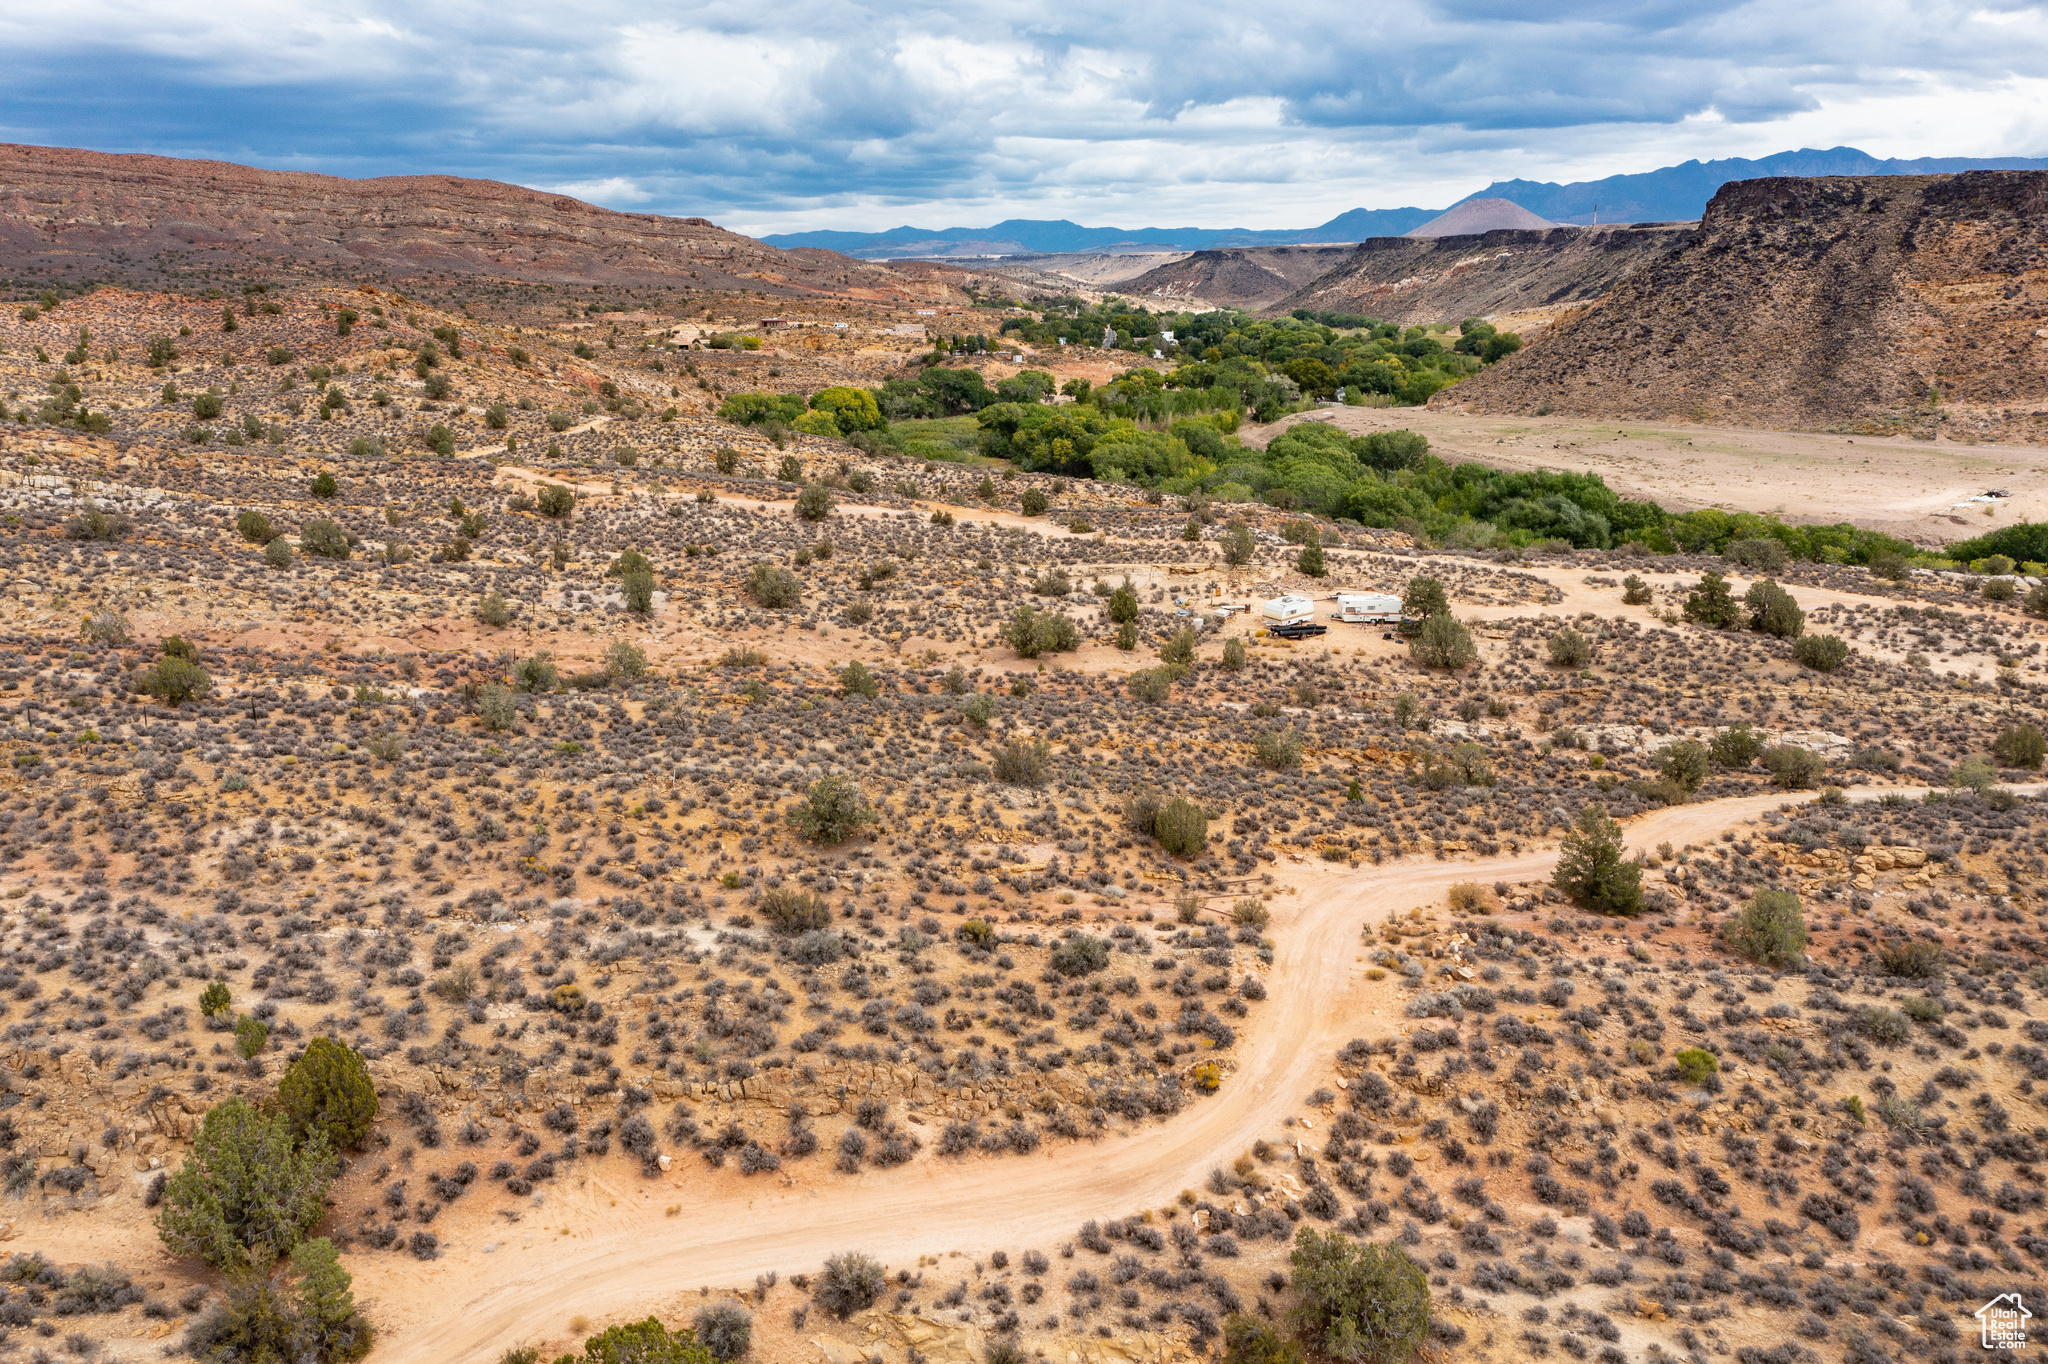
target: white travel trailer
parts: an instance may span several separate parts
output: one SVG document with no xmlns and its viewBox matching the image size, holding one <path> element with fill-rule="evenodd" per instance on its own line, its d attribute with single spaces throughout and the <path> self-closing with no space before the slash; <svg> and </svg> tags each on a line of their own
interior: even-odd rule
<svg viewBox="0 0 2048 1364">
<path fill-rule="evenodd" d="M 1293 594 L 1287 594 L 1262 603 L 1261 614 L 1264 623 L 1269 626 L 1290 624 L 1313 619 L 1314 605 L 1309 598 Z"/>
<path fill-rule="evenodd" d="M 1340 592 L 1337 597 L 1338 610 L 1334 618 L 1349 623 L 1397 624 L 1402 620 L 1402 602 L 1399 597 L 1386 594 Z"/>
</svg>

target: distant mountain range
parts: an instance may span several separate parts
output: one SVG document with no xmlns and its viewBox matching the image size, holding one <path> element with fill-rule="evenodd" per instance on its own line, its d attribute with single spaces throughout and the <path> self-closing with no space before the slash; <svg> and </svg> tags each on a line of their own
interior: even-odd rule
<svg viewBox="0 0 2048 1364">
<path fill-rule="evenodd" d="M 1544 219 L 1561 223 L 1690 221 L 1698 218 L 1715 192 L 1728 181 L 1781 176 L 1918 175 L 1981 169 L 2048 169 L 2048 157 L 1879 159 L 1852 147 L 1825 150 L 1801 149 L 1755 159 L 1696 160 L 1648 172 L 1566 184 L 1521 180 L 1497 181 L 1445 209 L 1352 209 L 1314 228 L 1263 230 L 1243 229 L 1086 227 L 1064 220 L 1007 220 L 989 227 L 932 229 L 905 226 L 878 233 L 821 231 L 763 236 L 760 240 L 780 248 L 820 247 L 864 259 L 928 258 L 1133 250 L 1198 250 L 1224 247 L 1338 243 L 1402 235 L 1470 199 L 1505 198 Z"/>
<path fill-rule="evenodd" d="M 1067 220 L 1006 220 L 988 227 L 927 229 L 905 226 L 874 234 L 826 230 L 765 236 L 758 240 L 785 249 L 813 247 L 869 259 L 1191 249 L 1358 241 L 1373 236 L 1397 236 L 1429 220 L 1442 210 L 1402 208 L 1377 210 L 1353 209 L 1316 228 L 1265 230 L 1242 229 L 1085 227 Z"/>
</svg>

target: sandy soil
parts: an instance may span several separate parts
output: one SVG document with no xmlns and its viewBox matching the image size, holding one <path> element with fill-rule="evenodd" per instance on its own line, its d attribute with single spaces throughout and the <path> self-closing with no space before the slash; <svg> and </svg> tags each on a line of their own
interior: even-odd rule
<svg viewBox="0 0 2048 1364">
<path fill-rule="evenodd" d="M 513 1341 L 548 1342 L 544 1357 L 568 1342 L 572 1315 L 597 1323 L 636 1315 L 689 1287 L 745 1283 L 758 1274 L 814 1266 L 838 1251 L 858 1247 L 894 1266 L 957 1250 L 1058 1243 L 1082 1221 L 1166 1205 L 1211 1166 L 1227 1162 L 1304 1108 L 1301 1099 L 1333 1073 L 1333 1053 L 1350 1039 L 1399 1035 L 1404 1019 L 1396 980 L 1368 981 L 1360 928 L 1420 903 L 1436 903 L 1455 881 L 1529 881 L 1547 877 L 1557 854 L 1547 850 L 1464 863 L 1405 860 L 1358 872 L 1332 873 L 1305 863 L 1292 876 L 1301 893 L 1275 899 L 1276 978 L 1285 982 L 1222 1092 L 1158 1128 L 1114 1134 L 1092 1145 L 1062 1146 L 1031 1160 L 971 1157 L 836 1183 L 829 1195 L 798 1177 L 771 1188 L 732 1174 L 696 1174 L 657 1186 L 614 1188 L 592 1179 L 555 1195 L 486 1250 L 464 1246 L 429 1264 L 366 1258 L 357 1274 L 357 1294 L 373 1304 L 383 1335 L 380 1359 L 435 1362 L 479 1359 Z M 1627 833 L 1633 848 L 1693 844 L 1787 802 L 1784 792 L 1665 809 L 1637 820 Z M 1923 788 L 1888 788 L 1914 797 Z"/>
<path fill-rule="evenodd" d="M 1699 426 L 1601 422 L 1565 417 L 1493 417 L 1424 409 L 1324 408 L 1263 427 L 1248 424 L 1241 433 L 1246 443 L 1262 448 L 1285 426 L 1304 419 L 1325 419 L 1352 434 L 1405 427 L 1426 434 L 1437 454 L 1450 461 L 1472 460 L 1503 468 L 1597 473 L 1625 497 L 1652 498 L 1674 512 L 1705 507 L 1776 513 L 1793 522 L 1850 522 L 1932 546 L 2023 520 L 2048 519 L 2048 468 L 2030 447 Z M 2013 495 L 1992 507 L 1956 504 L 1994 487 Z"/>
</svg>

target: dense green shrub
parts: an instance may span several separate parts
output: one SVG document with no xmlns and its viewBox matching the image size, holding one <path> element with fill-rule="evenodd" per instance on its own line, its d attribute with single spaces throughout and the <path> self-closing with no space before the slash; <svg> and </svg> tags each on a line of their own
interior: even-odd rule
<svg viewBox="0 0 2048 1364">
<path fill-rule="evenodd" d="M 2003 728 L 1994 741 L 1992 752 L 2003 767 L 2033 770 L 2041 768 L 2048 746 L 2040 729 L 2029 723 L 2021 723 Z"/>
<path fill-rule="evenodd" d="M 340 1267 L 333 1243 L 325 1237 L 300 1244 L 292 1253 L 289 1276 L 249 1275 L 230 1284 L 225 1297 L 192 1320 L 184 1340 L 184 1352 L 209 1364 L 229 1364 L 294 1361 L 300 1364 L 347 1364 L 366 1356 L 375 1338 L 370 1324 L 355 1307 L 350 1276 Z"/>
<path fill-rule="evenodd" d="M 351 546 L 346 532 L 333 520 L 317 518 L 302 524 L 299 537 L 300 547 L 305 553 L 337 560 L 347 560 L 351 554 Z"/>
<path fill-rule="evenodd" d="M 1548 648 L 1551 664 L 1562 667 L 1579 668 L 1587 665 L 1593 657 L 1593 642 L 1582 633 L 1570 627 L 1564 627 L 1551 635 L 1548 641 Z"/>
<path fill-rule="evenodd" d="M 1711 1052 L 1697 1047 L 1678 1050 L 1673 1059 L 1680 1079 L 1690 1085 L 1701 1085 L 1720 1068 L 1718 1058 Z"/>
<path fill-rule="evenodd" d="M 806 799 L 789 810 L 788 820 L 807 839 L 830 846 L 839 844 L 876 819 L 875 813 L 867 803 L 858 785 L 845 774 L 832 773 L 811 784 Z"/>
<path fill-rule="evenodd" d="M 1793 649 L 1794 657 L 1805 666 L 1823 673 L 1831 673 L 1839 669 L 1848 659 L 1851 650 L 1846 642 L 1834 635 L 1804 635 L 1794 641 Z"/>
<path fill-rule="evenodd" d="M 1790 558 L 1785 546 L 1775 539 L 1764 537 L 1745 537 L 1731 540 L 1722 552 L 1724 558 L 1731 564 L 1752 572 L 1775 572 L 1783 569 Z"/>
<path fill-rule="evenodd" d="M 566 519 L 572 514 L 577 500 L 573 490 L 563 485 L 543 484 L 536 498 L 536 510 L 542 516 L 553 519 Z"/>
<path fill-rule="evenodd" d="M 1711 571 L 1704 574 L 1701 580 L 1688 595 L 1683 608 L 1685 617 L 1695 623 L 1717 629 L 1731 628 L 1740 622 L 1742 613 L 1724 576 Z"/>
<path fill-rule="evenodd" d="M 336 1151 L 356 1147 L 369 1132 L 379 1112 L 379 1099 L 362 1056 L 344 1044 L 324 1035 L 314 1038 L 280 1081 L 277 1104 L 302 1134 L 320 1133 Z"/>
<path fill-rule="evenodd" d="M 1087 934 L 1078 934 L 1059 943 L 1050 955 L 1049 964 L 1053 970 L 1065 976 L 1076 977 L 1094 973 L 1105 968 L 1109 961 L 1109 946 L 1104 940 Z"/>
<path fill-rule="evenodd" d="M 872 671 L 860 660 L 853 660 L 837 675 L 844 696 L 857 696 L 872 699 L 879 695 L 880 685 Z"/>
<path fill-rule="evenodd" d="M 516 703 L 509 689 L 500 683 L 492 682 L 482 687 L 474 704 L 476 714 L 487 729 L 493 731 L 509 730 L 517 724 L 519 717 Z"/>
<path fill-rule="evenodd" d="M 1169 667 L 1135 670 L 1126 680 L 1127 688 L 1134 699 L 1149 705 L 1164 704 L 1172 694 L 1173 674 Z"/>
<path fill-rule="evenodd" d="M 1633 915 L 1642 909 L 1641 863 L 1623 856 L 1623 830 L 1600 805 L 1590 803 L 1582 809 L 1573 830 L 1561 840 L 1559 860 L 1553 875 L 1553 885 L 1579 906 L 1605 913 Z"/>
<path fill-rule="evenodd" d="M 560 671 L 549 650 L 540 650 L 515 664 L 513 670 L 514 684 L 519 692 L 531 694 L 544 694 L 559 690 L 561 685 Z"/>
<path fill-rule="evenodd" d="M 745 590 L 758 604 L 773 609 L 784 609 L 797 605 L 802 597 L 802 584 L 788 568 L 763 560 L 750 569 L 745 582 Z"/>
<path fill-rule="evenodd" d="M 626 574 L 622 577 L 620 585 L 623 604 L 629 612 L 638 615 L 648 615 L 652 609 L 655 586 L 653 575 L 643 570 Z"/>
<path fill-rule="evenodd" d="M 1423 619 L 1450 613 L 1450 606 L 1447 593 L 1441 581 L 1432 576 L 1418 575 L 1410 579 L 1403 594 L 1402 610 L 1403 616 Z"/>
<path fill-rule="evenodd" d="M 1207 847 L 1208 816 L 1201 806 L 1183 798 L 1176 797 L 1165 802 L 1155 816 L 1151 831 L 1164 849 L 1176 855 L 1190 857 L 1198 855 Z"/>
<path fill-rule="evenodd" d="M 219 1271 L 265 1267 L 290 1252 L 324 1213 L 323 1198 L 333 1166 L 325 1134 L 316 1131 L 300 1144 L 291 1119 L 284 1114 L 266 1115 L 242 1098 L 230 1098 L 207 1112 L 186 1161 L 165 1185 L 156 1225 L 172 1254 L 196 1256 Z"/>
<path fill-rule="evenodd" d="M 1775 785 L 1787 789 L 1811 789 L 1825 771 L 1826 761 L 1822 754 L 1794 745 L 1776 745 L 1764 751 L 1762 758 L 1765 767 L 1771 774 Z"/>
<path fill-rule="evenodd" d="M 1773 581 L 1766 579 L 1752 584 L 1744 596 L 1744 603 L 1750 612 L 1750 629 L 1780 638 L 1797 638 L 1803 631 L 1804 613 L 1789 592 Z"/>
<path fill-rule="evenodd" d="M 804 487 L 795 500 L 795 513 L 806 522 L 820 522 L 832 513 L 835 505 L 828 489 L 821 483 L 811 483 Z"/>
<path fill-rule="evenodd" d="M 211 690 L 212 680 L 207 671 L 197 663 L 187 658 L 166 653 L 155 665 L 138 676 L 136 685 L 140 691 L 163 699 L 175 707 L 186 701 L 205 696 Z"/>
<path fill-rule="evenodd" d="M 1807 934 L 1798 897 L 1788 892 L 1763 890 L 1755 893 L 1740 911 L 1725 924 L 1723 936 L 1732 949 L 1755 962 L 1778 969 L 1794 966 L 1802 959 L 1807 943 Z"/>
<path fill-rule="evenodd" d="M 1030 740 L 1012 740 L 995 754 L 992 765 L 993 775 L 1006 784 L 1036 788 L 1042 786 L 1051 778 L 1052 746 L 1042 737 Z"/>
<path fill-rule="evenodd" d="M 1455 671 L 1470 666 L 1477 658 L 1476 644 L 1467 628 L 1447 612 L 1429 616 L 1423 623 L 1419 633 L 1410 645 L 1412 658 L 1424 667 L 1441 668 Z"/>
<path fill-rule="evenodd" d="M 244 1060 L 252 1059 L 260 1053 L 268 1043 L 269 1027 L 261 1020 L 251 1016 L 243 1016 L 235 1021 L 233 1029 L 237 1050 Z"/>
<path fill-rule="evenodd" d="M 1258 760 L 1263 766 L 1276 771 L 1299 768 L 1302 761 L 1302 745 L 1297 733 L 1290 727 L 1284 730 L 1263 732 L 1255 738 L 1254 749 Z"/>
<path fill-rule="evenodd" d="M 1034 658 L 1046 653 L 1072 651 L 1078 644 L 1078 633 L 1074 622 L 1067 616 L 1049 611 L 1040 611 L 1020 602 L 1003 632 L 1004 638 L 1021 657 Z"/>
<path fill-rule="evenodd" d="M 1296 568 L 1303 575 L 1313 578 L 1320 578 L 1326 574 L 1325 560 L 1319 528 L 1311 524 L 1308 530 L 1306 540 L 1297 559 Z"/>
<path fill-rule="evenodd" d="M 672 1332 L 652 1316 L 642 1321 L 614 1326 L 597 1335 L 587 1338 L 581 1355 L 562 1355 L 554 1364 L 719 1364 L 718 1357 L 697 1341 L 693 1332 L 686 1329 Z"/>
<path fill-rule="evenodd" d="M 1726 768 L 1739 771 L 1748 769 L 1766 747 L 1764 738 L 1755 731 L 1748 721 L 1738 721 L 1718 732 L 1708 744 L 1708 754 L 1713 762 Z"/>
<path fill-rule="evenodd" d="M 1705 783 L 1709 775 L 1710 752 L 1708 748 L 1692 740 L 1681 740 L 1665 746 L 1653 756 L 1653 761 L 1662 777 L 1690 795 Z"/>
<path fill-rule="evenodd" d="M 1256 1317 L 1239 1313 L 1228 1318 L 1225 1324 L 1223 1364 L 1304 1364 L 1304 1356 L 1299 1343 L 1283 1335 L 1272 1326 Z"/>
<path fill-rule="evenodd" d="M 1406 1360 L 1425 1340 L 1430 1325 L 1431 1297 L 1426 1273 L 1398 1246 L 1354 1242 L 1337 1232 L 1321 1233 L 1306 1225 L 1299 1230 L 1290 1260 L 1294 1285 L 1299 1297 L 1292 1314 L 1296 1325 L 1313 1346 L 1330 1359 L 1353 1362 Z"/>
<path fill-rule="evenodd" d="M 832 919 L 828 902 L 820 894 L 802 889 L 785 886 L 772 888 L 763 892 L 759 908 L 764 921 L 776 931 L 792 936 L 828 928 Z"/>
</svg>

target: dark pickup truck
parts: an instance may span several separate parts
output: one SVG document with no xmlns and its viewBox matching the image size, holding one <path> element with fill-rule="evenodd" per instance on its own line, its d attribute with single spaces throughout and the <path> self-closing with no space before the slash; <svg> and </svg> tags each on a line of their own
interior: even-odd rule
<svg viewBox="0 0 2048 1364">
<path fill-rule="evenodd" d="M 1328 627 L 1323 623 L 1307 620 L 1302 620 L 1268 626 L 1268 633 L 1275 637 L 1286 639 L 1298 639 L 1322 636 L 1328 632 Z"/>
</svg>

